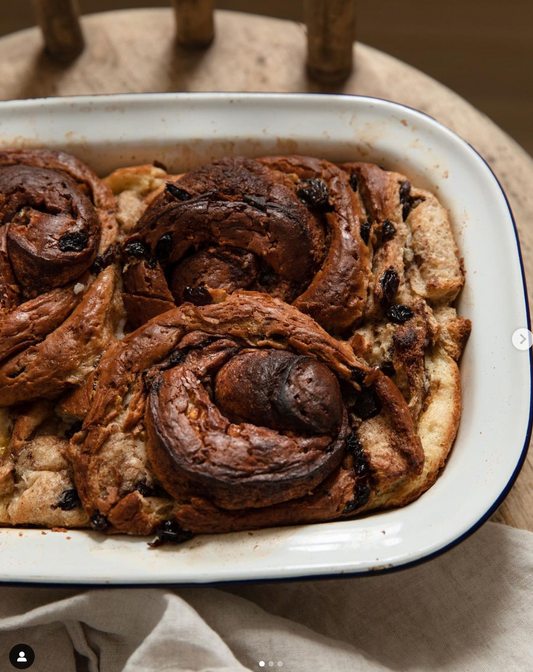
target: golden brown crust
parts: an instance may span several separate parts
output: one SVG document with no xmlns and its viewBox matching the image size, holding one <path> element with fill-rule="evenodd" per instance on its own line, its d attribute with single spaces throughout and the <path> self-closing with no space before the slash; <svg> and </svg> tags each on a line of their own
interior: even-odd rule
<svg viewBox="0 0 533 672">
<path fill-rule="evenodd" d="M 128 304 L 134 307 L 134 320 L 151 296 L 163 308 L 169 297 L 154 287 L 151 279 L 161 268 L 168 277 L 168 288 L 177 304 L 189 299 L 190 288 L 222 289 L 227 292 L 244 289 L 264 292 L 294 304 L 331 331 L 339 332 L 360 319 L 365 304 L 369 270 L 367 249 L 359 235 L 359 205 L 349 184 L 347 175 L 331 163 L 306 157 L 271 157 L 257 161 L 241 158 L 221 160 L 182 176 L 155 197 L 143 212 L 125 247 L 128 257 L 124 281 Z M 142 302 L 134 303 L 134 297 L 142 297 Z M 146 279 L 144 286 L 138 281 Z"/>
<path fill-rule="evenodd" d="M 69 387 L 79 384 L 93 367 L 115 334 L 122 309 L 120 305 L 120 277 L 112 266 L 98 274 L 103 265 L 103 255 L 108 256 L 117 237 L 117 225 L 114 215 L 114 199 L 112 193 L 84 163 L 66 153 L 43 150 L 0 151 L 0 405 L 5 406 L 40 398 L 54 398 Z"/>
<path fill-rule="evenodd" d="M 0 524 L 88 525 L 103 531 L 147 535 L 169 520 L 192 533 L 222 532 L 346 518 L 371 510 L 402 506 L 416 498 L 435 482 L 453 444 L 461 413 L 461 387 L 457 363 L 472 326 L 450 306 L 465 280 L 447 213 L 432 194 L 412 186 L 405 176 L 363 162 L 337 166 L 320 159 L 296 156 L 224 159 L 184 175 L 170 175 L 156 165 L 120 169 L 102 181 L 73 156 L 45 151 L 0 152 L 0 423 L 0 519 Z M 119 341 L 125 303 L 133 332 Z M 116 266 L 115 243 L 122 242 L 122 274 Z M 122 234 L 114 218 L 114 193 Z M 57 243 L 67 233 L 66 253 Z"/>
<path fill-rule="evenodd" d="M 131 533 L 151 529 L 156 521 L 144 497 L 135 488 L 134 477 L 154 482 L 153 470 L 175 494 L 174 511 L 192 497 L 220 496 L 218 509 L 224 503 L 224 519 L 234 516 L 243 521 L 242 509 L 235 514 L 230 513 L 249 500 L 245 483 L 242 497 L 236 487 L 233 504 L 230 490 L 199 490 L 189 468 L 177 470 L 168 450 L 161 448 L 162 436 L 155 436 L 154 423 L 158 422 L 163 433 L 178 426 L 187 434 L 191 417 L 196 423 L 203 413 L 212 414 L 211 403 L 205 393 L 199 393 L 207 410 L 201 411 L 197 401 L 183 404 L 178 379 L 197 386 L 205 373 L 199 363 L 212 352 L 202 345 L 201 338 L 214 339 L 220 351 L 214 350 L 212 356 L 229 357 L 229 342 L 242 348 L 282 350 L 315 360 L 326 366 L 345 388 L 343 402 L 352 419 L 351 432 L 362 434 L 367 423 L 374 422 L 381 430 L 383 449 L 395 453 L 394 466 L 406 480 L 422 470 L 423 455 L 408 409 L 400 393 L 386 377 L 356 358 L 350 348 L 329 336 L 310 318 L 280 301 L 257 293 L 237 292 L 219 303 L 202 307 L 185 304 L 156 318 L 112 347 L 100 365 L 92 407 L 84 423 L 84 432 L 74 438 L 72 455 L 78 488 L 85 506 L 91 515 L 106 516 L 116 529 Z M 287 478 L 287 488 L 278 477 L 282 463 L 290 467 L 290 451 L 281 451 L 270 457 L 270 448 L 264 455 L 268 478 L 256 492 L 258 503 L 271 524 L 283 524 L 286 515 L 277 516 L 270 510 L 279 495 L 287 501 L 301 500 L 302 520 L 306 520 L 307 495 L 303 497 L 297 480 Z M 357 486 L 366 481 L 364 495 L 350 511 L 363 510 L 383 489 L 391 487 L 386 465 L 371 470 L 360 469 L 365 476 L 352 477 Z M 169 404 L 164 405 L 165 414 L 148 411 L 148 443 L 146 447 L 144 417 L 148 386 L 157 399 L 163 389 L 160 374 L 170 375 L 168 391 L 178 390 L 172 413 L 168 417 Z M 234 439 L 255 433 L 246 423 L 231 424 L 217 416 L 212 422 L 222 422 Z M 117 470 L 113 463 L 125 463 L 125 450 L 136 457 L 136 469 L 128 476 L 127 469 Z M 371 462 L 374 446 L 363 438 L 360 460 Z M 299 433 L 281 429 L 279 436 L 294 441 Z M 234 469 L 245 468 L 247 458 L 236 458 Z M 220 471 L 209 472 L 206 467 L 205 478 L 219 479 Z M 322 481 L 336 464 L 330 461 L 327 472 L 318 471 Z M 192 443 L 203 453 L 201 433 Z M 341 459 L 349 430 L 341 429 L 343 440 Z M 127 509 L 127 521 L 116 514 Z M 368 410 L 369 396 L 377 408 Z M 353 491 L 344 508 L 356 499 Z M 179 352 L 189 352 L 182 364 Z M 352 449 L 359 442 L 355 436 L 351 441 Z M 169 480 L 168 469 L 174 473 L 174 481 Z M 317 506 L 326 507 L 327 496 Z M 297 513 L 290 513 L 290 520 L 296 519 Z M 313 439 L 311 434 L 307 440 L 309 447 Z M 211 531 L 220 531 L 214 523 Z"/>
<path fill-rule="evenodd" d="M 119 288 L 120 279 L 117 270 L 113 267 L 109 267 L 98 276 L 90 285 L 80 303 L 65 321 L 36 345 L 32 345 L 0 363 L 0 406 L 6 406 L 25 401 L 40 398 L 54 398 L 68 388 L 82 383 L 100 358 L 110 342 L 114 340 L 118 323 L 122 316 Z"/>
<path fill-rule="evenodd" d="M 77 496 L 69 463 L 66 457 L 68 441 L 64 436 L 65 426 L 55 417 L 51 403 L 41 401 L 11 412 L 12 430 L 8 445 L 0 454 L 0 525 L 36 525 L 48 527 L 85 527 L 88 522 L 88 517 Z"/>
</svg>

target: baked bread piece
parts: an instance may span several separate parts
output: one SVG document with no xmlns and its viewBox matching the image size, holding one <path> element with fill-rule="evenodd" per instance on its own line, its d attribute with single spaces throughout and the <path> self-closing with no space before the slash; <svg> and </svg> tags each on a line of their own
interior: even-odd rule
<svg viewBox="0 0 533 672">
<path fill-rule="evenodd" d="M 0 151 L 0 404 L 2 408 L 3 438 L 0 447 L 0 522 L 7 524 L 35 524 L 49 526 L 78 526 L 86 523 L 87 517 L 77 497 L 65 451 L 69 440 L 64 436 L 76 418 L 69 411 L 69 399 L 76 387 L 85 382 L 110 343 L 120 336 L 120 321 L 125 322 L 121 294 L 121 275 L 117 266 L 111 263 L 118 234 L 113 194 L 84 163 L 68 154 L 43 150 Z M 62 419 L 56 412 L 57 397 L 62 397 Z"/>
<path fill-rule="evenodd" d="M 82 382 L 113 338 L 121 315 L 120 280 L 116 267 L 102 268 L 117 237 L 118 230 L 114 215 L 113 195 L 88 167 L 68 154 L 44 150 L 0 152 L 0 407 L 25 401 L 56 397 L 67 389 Z"/>
<path fill-rule="evenodd" d="M 123 247 L 124 296 L 131 326 L 141 328 L 110 348 L 120 334 L 121 283 L 111 246 L 122 238 L 112 217 L 110 193 L 86 168 L 64 155 L 37 151 L 37 158 L 13 152 L 33 167 L 56 172 L 49 213 L 33 193 L 20 209 L 18 186 L 4 197 L 0 270 L 4 318 L 0 318 L 0 403 L 32 402 L 0 411 L 9 421 L 0 442 L 0 523 L 70 527 L 91 524 L 95 529 L 144 535 L 161 529 L 164 537 L 183 539 L 183 532 L 215 532 L 336 519 L 408 503 L 433 484 L 452 446 L 461 413 L 461 388 L 457 363 L 471 326 L 451 306 L 465 279 L 446 212 L 431 193 L 413 188 L 405 177 L 362 162 L 340 166 L 308 157 L 271 157 L 257 160 L 225 159 L 185 175 L 169 175 L 156 165 L 120 169 L 104 180 L 117 198 L 117 221 L 127 238 Z M 85 193 L 100 223 L 99 259 L 94 265 L 95 234 L 70 258 L 39 248 L 39 232 L 53 223 L 58 241 L 65 233 L 94 230 L 92 209 L 81 198 Z M 75 220 L 67 202 L 75 200 L 86 215 Z M 41 178 L 33 175 L 19 192 Z M 333 336 L 328 336 L 309 316 L 320 322 Z M 38 291 L 34 281 L 38 275 L 44 278 Z"/>
<path fill-rule="evenodd" d="M 189 300 L 199 303 L 208 299 L 209 290 L 221 289 L 227 292 L 243 289 L 267 293 L 294 305 L 333 333 L 341 333 L 363 317 L 369 277 L 368 251 L 360 237 L 359 202 L 349 183 L 347 174 L 327 161 L 303 157 L 283 157 L 256 161 L 243 158 L 223 159 L 181 176 L 150 201 L 125 246 L 127 264 L 124 269 L 125 301 L 132 326 L 138 326 L 153 316 Z M 128 181 L 123 173 L 107 179 L 112 184 Z M 145 181 L 139 188 L 141 195 L 149 182 Z M 127 218 L 130 214 L 121 214 L 119 194 L 119 217 Z M 135 174 L 130 174 L 130 184 L 135 185 Z"/>
<path fill-rule="evenodd" d="M 85 527 L 88 523 L 88 517 L 81 504 L 74 482 L 72 468 L 68 459 L 69 424 L 62 421 L 54 411 L 52 403 L 48 401 L 38 401 L 17 409 L 0 409 L 0 422 L 4 430 L 0 447 L 0 525 L 33 525 L 51 528 Z"/>
<path fill-rule="evenodd" d="M 424 449 L 426 465 L 418 480 L 399 485 L 397 493 L 381 503 L 383 507 L 396 506 L 407 499 L 414 499 L 432 485 L 444 465 L 456 435 L 461 415 L 461 382 L 457 363 L 471 329 L 470 321 L 458 316 L 451 304 L 464 284 L 464 273 L 447 212 L 432 193 L 412 186 L 406 177 L 398 173 L 386 171 L 373 164 L 352 163 L 341 166 L 349 173 L 352 186 L 359 196 L 363 213 L 362 234 L 369 247 L 372 268 L 364 322 L 355 331 L 350 341 L 355 352 L 371 364 L 386 372 L 401 390 L 408 404 Z"/>
<path fill-rule="evenodd" d="M 407 483 L 423 470 L 423 452 L 406 404 L 395 385 L 380 371 L 354 356 L 351 348 L 330 336 L 308 316 L 277 299 L 254 292 L 237 292 L 216 303 L 198 308 L 189 303 L 158 316 L 111 347 L 96 372 L 90 411 L 80 432 L 72 437 L 71 452 L 78 492 L 95 528 L 137 534 L 150 534 L 166 520 L 178 521 L 189 532 L 212 532 L 333 519 L 368 510 L 400 482 Z"/>
</svg>

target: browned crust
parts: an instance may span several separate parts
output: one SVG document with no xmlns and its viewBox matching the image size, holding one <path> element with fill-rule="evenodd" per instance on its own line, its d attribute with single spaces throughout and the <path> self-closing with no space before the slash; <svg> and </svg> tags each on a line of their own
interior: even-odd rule
<svg viewBox="0 0 533 672">
<path fill-rule="evenodd" d="M 389 449 L 398 454 L 397 464 L 403 464 L 402 477 L 407 478 L 420 472 L 423 460 L 422 450 L 408 409 L 400 393 L 388 379 L 356 358 L 350 348 L 329 336 L 310 318 L 278 300 L 256 293 L 238 292 L 219 303 L 202 307 L 187 304 L 159 316 L 111 347 L 97 371 L 97 386 L 92 406 L 84 424 L 84 436 L 75 437 L 72 453 L 77 485 L 84 504 L 91 515 L 96 511 L 106 516 L 121 531 L 134 532 L 126 521 L 119 519 L 117 507 L 123 498 L 120 474 L 110 468 L 105 457 L 107 446 L 113 446 L 113 437 L 122 436 L 120 426 L 137 427 L 134 432 L 143 432 L 140 421 L 144 412 L 145 394 L 137 384 L 143 373 L 169 356 L 186 334 L 195 331 L 238 339 L 252 347 L 290 348 L 294 352 L 310 356 L 325 364 L 347 384 L 359 387 L 353 380 L 354 373 L 374 389 L 381 401 L 383 410 L 379 417 Z M 133 516 L 144 530 L 154 523 L 150 513 L 140 514 L 145 502 L 138 493 L 130 493 L 128 503 L 128 520 L 132 520 L 132 505 L 136 502 L 138 516 Z M 372 475 L 373 497 L 377 496 L 383 484 L 389 488 L 388 474 L 376 470 Z M 372 454 L 373 446 L 363 441 L 365 453 Z M 371 420 L 360 423 L 362 428 Z M 305 497 L 301 504 L 305 509 Z"/>
<path fill-rule="evenodd" d="M 84 188 L 96 209 L 101 225 L 100 247 L 98 252 L 103 253 L 117 239 L 118 228 L 115 216 L 115 202 L 113 194 L 107 185 L 84 163 L 72 155 L 61 151 L 43 150 L 23 150 L 8 150 L 0 151 L 0 166 L 7 166 L 20 164 L 45 168 L 65 173 Z"/>
<path fill-rule="evenodd" d="M 325 260 L 308 287 L 293 303 L 297 308 L 310 315 L 320 324 L 327 329 L 338 331 L 349 327 L 362 317 L 366 301 L 370 270 L 368 250 L 360 235 L 360 227 L 363 219 L 359 202 L 350 186 L 346 174 L 334 165 L 324 160 L 301 156 L 274 156 L 257 159 L 260 163 L 285 174 L 295 175 L 301 180 L 312 178 L 322 180 L 328 187 L 333 211 L 327 214 L 327 222 L 330 233 L 329 246 Z"/>
<path fill-rule="evenodd" d="M 41 341 L 14 355 L 0 364 L 0 406 L 6 406 L 40 397 L 49 398 L 55 397 L 68 388 L 81 383 L 99 359 L 109 344 L 115 337 L 115 332 L 121 313 L 119 298 L 120 280 L 117 270 L 113 267 L 109 267 L 89 286 L 81 301 L 65 321 Z"/>
<path fill-rule="evenodd" d="M 368 251 L 360 237 L 360 213 L 359 202 L 349 184 L 346 173 L 327 161 L 304 157 L 266 157 L 255 161 L 241 158 L 224 159 L 182 176 L 175 184 L 185 196 L 181 202 L 165 191 L 154 198 L 143 213 L 129 242 L 140 241 L 149 246 L 151 254 L 155 254 L 158 241 L 165 236 L 172 236 L 173 249 L 168 263 L 176 264 L 191 247 L 209 243 L 227 250 L 236 249 L 251 252 L 268 267 L 268 272 L 256 275 L 256 269 L 247 280 L 240 277 L 237 287 L 262 291 L 290 302 L 331 331 L 338 333 L 360 319 L 366 302 L 369 271 Z M 301 201 L 296 191 L 309 180 L 319 180 L 327 191 L 330 211 L 321 214 Z M 165 307 L 159 294 L 151 292 L 151 283 L 140 286 L 131 275 L 124 277 L 128 301 L 134 307 L 134 296 L 143 296 L 142 307 L 146 308 L 153 293 L 155 305 L 146 312 L 152 314 Z M 210 277 L 209 262 L 202 274 L 197 267 L 190 280 L 201 281 L 209 288 L 233 291 L 231 278 L 221 284 Z M 175 301 L 181 302 L 181 290 Z M 182 279 L 175 286 L 184 284 Z"/>
</svg>

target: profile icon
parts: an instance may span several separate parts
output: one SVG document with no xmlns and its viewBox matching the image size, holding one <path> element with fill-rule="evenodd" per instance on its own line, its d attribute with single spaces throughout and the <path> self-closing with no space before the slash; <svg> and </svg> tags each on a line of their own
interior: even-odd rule
<svg viewBox="0 0 533 672">
<path fill-rule="evenodd" d="M 33 663 L 35 659 L 35 653 L 31 647 L 25 644 L 16 644 L 11 650 L 9 654 L 9 659 L 11 664 L 14 669 L 28 669 Z M 3 665 L 0 665 L 0 669 L 4 670 Z"/>
</svg>

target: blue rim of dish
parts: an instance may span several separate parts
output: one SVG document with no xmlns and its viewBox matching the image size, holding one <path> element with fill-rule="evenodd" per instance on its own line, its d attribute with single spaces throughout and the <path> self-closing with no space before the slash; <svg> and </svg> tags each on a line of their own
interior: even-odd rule
<svg viewBox="0 0 533 672">
<path fill-rule="evenodd" d="M 480 519 L 458 537 L 441 548 L 422 557 L 402 564 L 377 569 L 302 575 L 293 577 L 279 577 L 252 579 L 234 579 L 200 583 L 194 582 L 158 583 L 72 583 L 21 581 L 0 581 L 0 586 L 46 586 L 72 588 L 82 587 L 86 589 L 107 587 L 112 588 L 120 587 L 131 588 L 177 588 L 181 586 L 194 587 L 224 586 L 230 584 L 250 583 L 267 584 L 273 582 L 288 582 L 312 580 L 324 580 L 376 576 L 402 571 L 422 564 L 440 556 L 456 547 L 479 529 L 496 511 L 506 498 L 520 473 L 527 455 L 533 429 L 533 409 L 531 403 L 533 399 L 533 377 L 530 372 L 530 386 L 529 394 L 530 408 L 527 429 L 520 457 L 508 482 L 496 500 Z M 271 98 L 296 96 L 301 97 L 342 98 L 380 101 L 408 110 L 431 119 L 434 123 L 457 138 L 474 152 L 487 167 L 499 188 L 507 206 L 512 224 L 518 253 L 526 315 L 526 326 L 531 331 L 531 315 L 522 252 L 515 218 L 507 195 L 494 171 L 486 160 L 475 147 L 450 128 L 427 113 L 407 105 L 383 98 L 351 94 L 303 93 L 224 92 L 182 92 L 188 95 L 204 96 L 209 95 L 221 96 L 250 97 L 258 96 Z M 124 97 L 137 96 L 166 95 L 159 93 L 152 94 L 117 94 Z M 533 369 L 533 348 L 529 348 L 530 371 Z M 47 100 L 40 98 L 28 99 L 28 101 Z M 68 98 L 82 98 L 87 96 L 69 96 Z M 104 97 L 113 94 L 100 94 Z"/>
</svg>

